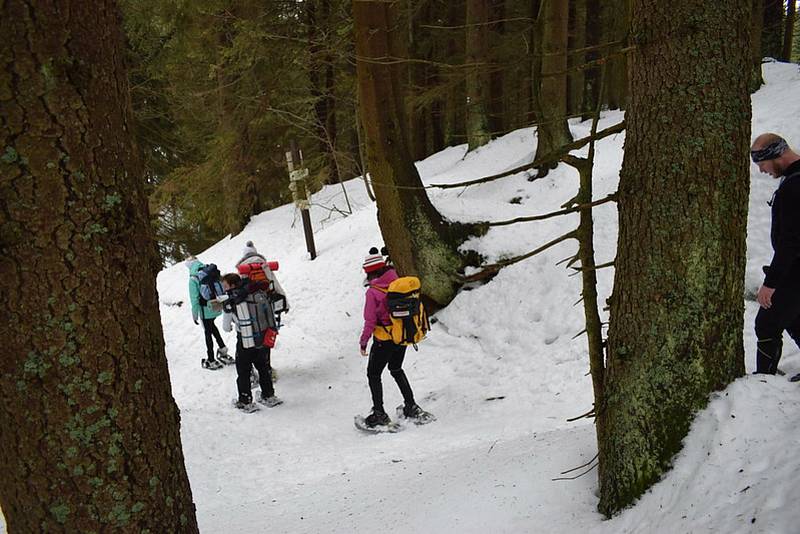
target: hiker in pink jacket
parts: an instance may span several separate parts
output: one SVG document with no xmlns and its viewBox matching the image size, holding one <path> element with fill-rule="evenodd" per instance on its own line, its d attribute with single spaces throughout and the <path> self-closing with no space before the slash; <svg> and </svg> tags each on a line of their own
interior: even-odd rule
<svg viewBox="0 0 800 534">
<path fill-rule="evenodd" d="M 423 411 L 416 403 L 408 380 L 402 368 L 406 347 L 393 343 L 389 328 L 391 323 L 387 302 L 387 294 L 390 283 L 398 278 L 396 271 L 387 265 L 383 257 L 375 251 L 366 257 L 362 266 L 366 274 L 369 286 L 366 292 L 364 311 L 364 325 L 360 339 L 360 354 L 366 357 L 369 340 L 373 338 L 367 369 L 367 374 L 373 405 L 371 414 L 364 419 L 368 427 L 390 424 L 390 419 L 383 407 L 383 394 L 381 376 L 387 365 L 400 390 L 404 400 L 403 415 L 410 418 L 418 417 Z"/>
</svg>

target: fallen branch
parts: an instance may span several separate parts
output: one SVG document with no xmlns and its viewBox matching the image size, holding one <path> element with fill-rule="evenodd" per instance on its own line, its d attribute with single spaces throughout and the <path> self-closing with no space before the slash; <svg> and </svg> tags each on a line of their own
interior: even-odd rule
<svg viewBox="0 0 800 534">
<path fill-rule="evenodd" d="M 573 422 L 577 420 L 579 420 L 583 418 L 591 418 L 595 417 L 595 410 L 594 405 L 589 411 L 581 415 L 572 418 L 566 419 L 566 422 Z"/>
<path fill-rule="evenodd" d="M 597 206 L 608 202 L 615 201 L 617 197 L 617 193 L 613 193 L 604 198 L 588 203 L 576 205 L 570 208 L 539 215 L 526 217 L 520 217 L 503 221 L 499 221 L 486 223 L 489 227 L 509 225 L 524 222 L 529 222 L 542 220 L 572 213 Z"/>
<path fill-rule="evenodd" d="M 598 132 L 593 136 L 591 135 L 572 142 L 562 147 L 562 153 L 556 154 L 535 163 L 532 162 L 504 172 L 490 176 L 452 184 L 431 184 L 426 187 L 430 188 L 435 188 L 446 189 L 464 187 L 492 181 L 538 167 L 561 161 L 563 157 L 573 150 L 579 149 L 592 141 L 600 140 L 608 136 L 622 132 L 625 128 L 625 120 L 617 124 Z"/>
<path fill-rule="evenodd" d="M 593 465 L 588 469 L 582 473 L 573 477 L 560 477 L 551 479 L 552 481 L 569 480 L 574 480 L 583 476 L 590 472 L 599 465 L 597 463 Z"/>
<path fill-rule="evenodd" d="M 576 237 L 576 230 L 573 230 L 555 239 L 528 253 L 505 260 L 487 266 L 479 272 L 469 276 L 462 277 L 461 280 L 463 283 L 479 281 L 489 277 L 497 273 L 501 269 L 508 266 L 531 257 L 544 251 L 559 243 L 568 239 Z"/>
<path fill-rule="evenodd" d="M 599 455 L 599 453 L 598 453 L 590 459 L 590 460 L 583 464 L 568 470 L 560 473 L 562 475 L 564 475 L 575 471 L 586 467 L 593 463 L 595 459 L 597 459 Z"/>
</svg>

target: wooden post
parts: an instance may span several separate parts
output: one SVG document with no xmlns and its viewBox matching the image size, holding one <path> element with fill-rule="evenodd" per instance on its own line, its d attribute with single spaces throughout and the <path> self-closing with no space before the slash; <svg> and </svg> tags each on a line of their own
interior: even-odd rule
<svg viewBox="0 0 800 534">
<path fill-rule="evenodd" d="M 286 156 L 290 183 L 289 187 L 295 204 L 299 210 L 300 208 L 307 249 L 310 255 L 311 260 L 316 259 L 316 252 L 310 216 L 310 207 L 309 194 L 306 181 L 309 174 L 308 169 L 303 167 L 302 155 L 298 148 L 295 139 L 290 142 L 291 150 L 286 152 Z M 295 162 L 298 166 L 295 170 Z"/>
</svg>

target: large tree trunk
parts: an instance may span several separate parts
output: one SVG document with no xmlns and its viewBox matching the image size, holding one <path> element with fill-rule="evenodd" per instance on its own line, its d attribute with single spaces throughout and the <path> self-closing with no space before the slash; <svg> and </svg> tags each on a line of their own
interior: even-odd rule
<svg viewBox="0 0 800 534">
<path fill-rule="evenodd" d="M 467 65 L 466 69 L 467 113 L 467 135 L 468 149 L 472 150 L 488 143 L 491 139 L 488 112 L 490 93 L 490 79 L 487 66 L 488 54 L 488 30 L 489 0 L 466 0 L 466 50 L 465 61 Z"/>
<path fill-rule="evenodd" d="M 625 150 L 619 190 L 619 233 L 614 290 L 610 302 L 611 310 L 603 404 L 599 407 L 597 423 L 600 467 L 600 511 L 608 515 L 631 503 L 663 474 L 688 431 L 694 413 L 706 405 L 709 393 L 722 388 L 744 372 L 742 337 L 745 242 L 749 184 L 750 104 L 746 72 L 750 71 L 749 29 L 750 0 L 729 1 L 724 11 L 712 2 L 635 0 L 632 35 L 638 46 L 633 52 Z"/>
<path fill-rule="evenodd" d="M 785 26 L 783 36 L 783 43 L 781 59 L 786 62 L 790 62 L 792 58 L 793 43 L 795 16 L 796 18 L 796 0 L 788 0 L 787 3 Z"/>
<path fill-rule="evenodd" d="M 402 57 L 396 52 L 403 46 L 397 42 L 403 38 L 398 32 L 397 4 L 380 0 L 370 1 L 353 1 L 355 28 L 359 101 L 365 129 L 368 162 L 378 207 L 378 219 L 383 237 L 395 263 L 403 274 L 414 274 L 422 278 L 423 294 L 441 306 L 452 300 L 457 286 L 455 273 L 462 267 L 463 260 L 456 251 L 459 241 L 456 232 L 460 227 L 447 224 L 430 203 L 408 149 L 406 139 L 403 93 L 400 82 L 400 70 L 391 58 Z"/>
<path fill-rule="evenodd" d="M 777 59 L 781 57 L 782 52 L 784 21 L 784 0 L 764 0 L 763 9 L 762 52 L 762 56 Z"/>
<path fill-rule="evenodd" d="M 538 100 L 539 121 L 537 130 L 538 142 L 534 162 L 543 161 L 560 151 L 562 147 L 573 140 L 567 122 L 567 58 L 569 2 L 545 1 L 538 23 L 541 30 L 539 37 L 541 45 L 537 49 L 541 51 L 541 81 L 539 85 Z M 546 167 L 555 167 L 553 163 Z"/>
<path fill-rule="evenodd" d="M 159 262 L 148 216 L 142 174 L 132 138 L 131 114 L 118 14 L 114 1 L 35 1 L 7 0 L 0 11 L 0 32 L 4 40 L 0 78 L 0 128 L 3 150 L 0 165 L 2 253 L 0 257 L 0 291 L 8 304 L 0 335 L 4 341 L 4 364 L 0 379 L 1 396 L 0 461 L 3 467 L 0 501 L 10 532 L 198 532 L 181 446 L 178 410 L 171 394 L 155 284 Z"/>
</svg>

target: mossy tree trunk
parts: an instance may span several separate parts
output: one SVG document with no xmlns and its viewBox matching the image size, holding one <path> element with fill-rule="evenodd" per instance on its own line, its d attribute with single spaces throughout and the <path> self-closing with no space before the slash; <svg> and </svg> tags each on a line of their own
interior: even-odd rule
<svg viewBox="0 0 800 534">
<path fill-rule="evenodd" d="M 10 532 L 197 532 L 194 505 L 184 465 L 179 429 L 179 413 L 171 393 L 155 284 L 159 262 L 148 215 L 143 176 L 132 138 L 131 113 L 118 13 L 114 1 L 7 1 L 0 8 L 0 32 L 3 36 L 0 76 L 0 244 L 0 291 L 8 305 L 0 333 L 4 342 L 3 371 L 0 375 L 0 461 L 3 467 L 0 502 Z"/>
<path fill-rule="evenodd" d="M 750 0 L 730 1 L 724 11 L 712 2 L 636 0 L 634 4 L 632 36 L 638 47 L 633 51 L 625 150 L 619 190 L 619 232 L 614 291 L 610 301 L 611 309 L 603 403 L 598 409 L 600 512 L 609 515 L 631 503 L 663 474 L 688 431 L 694 413 L 707 404 L 709 393 L 722 388 L 744 372 L 742 335 L 745 246 L 749 183 L 750 104 L 747 75 L 750 71 Z"/>
<path fill-rule="evenodd" d="M 457 288 L 456 273 L 462 266 L 463 260 L 456 250 L 459 243 L 460 226 L 448 224 L 430 203 L 410 154 L 405 133 L 404 101 L 400 78 L 402 70 L 391 58 L 399 57 L 397 40 L 404 38 L 396 33 L 403 31 L 405 25 L 398 25 L 397 4 L 379 0 L 371 1 L 353 1 L 353 10 L 355 27 L 359 100 L 365 131 L 367 157 L 378 208 L 378 219 L 384 241 L 401 273 L 418 275 L 422 281 L 424 294 L 440 305 L 445 305 L 452 299 Z"/>
<path fill-rule="evenodd" d="M 542 6 L 537 24 L 539 31 L 538 37 L 540 45 L 534 48 L 541 53 L 541 75 L 537 97 L 538 108 L 537 146 L 534 162 L 540 161 L 551 157 L 560 151 L 562 147 L 573 140 L 567 122 L 567 59 L 569 2 L 545 1 Z"/>
<path fill-rule="evenodd" d="M 488 52 L 489 39 L 488 35 L 489 7 L 489 0 L 466 0 L 466 44 L 465 48 L 466 76 L 466 91 L 467 139 L 469 151 L 487 144 L 491 139 L 488 111 L 490 102 L 490 90 L 491 82 L 488 70 Z"/>
</svg>

